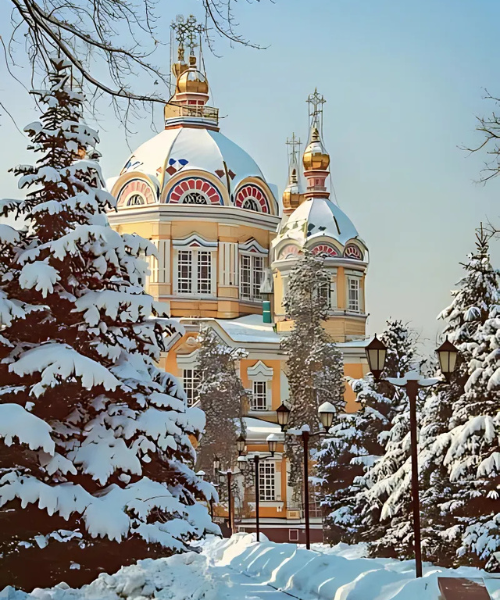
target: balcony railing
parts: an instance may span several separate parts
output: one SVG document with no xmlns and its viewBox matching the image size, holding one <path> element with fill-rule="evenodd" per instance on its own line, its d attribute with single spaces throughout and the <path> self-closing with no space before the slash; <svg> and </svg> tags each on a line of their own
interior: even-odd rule
<svg viewBox="0 0 500 600">
<path fill-rule="evenodd" d="M 164 112 L 165 120 L 181 118 L 191 118 L 202 119 L 206 121 L 210 121 L 217 126 L 218 122 L 218 117 L 219 111 L 217 108 L 206 106 L 200 106 L 180 105 L 168 103 L 165 107 Z"/>
</svg>

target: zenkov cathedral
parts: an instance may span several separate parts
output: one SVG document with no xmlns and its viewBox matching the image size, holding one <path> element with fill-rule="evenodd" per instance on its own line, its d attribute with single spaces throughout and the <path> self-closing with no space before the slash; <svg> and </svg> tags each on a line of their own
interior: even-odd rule
<svg viewBox="0 0 500 600">
<path fill-rule="evenodd" d="M 316 92 L 308 97 L 310 117 L 308 141 L 300 165 L 297 139 L 290 140 L 288 183 L 279 202 L 276 186 L 269 183 L 253 158 L 220 131 L 218 109 L 208 105 L 211 89 L 194 51 L 195 19 L 189 18 L 177 34 L 178 57 L 171 68 L 176 80 L 175 93 L 165 108 L 165 129 L 138 148 L 126 161 L 120 175 L 107 183 L 117 200 L 118 212 L 109 214 L 112 226 L 121 233 L 137 233 L 155 243 L 159 258 L 151 258 L 147 291 L 165 307 L 165 312 L 181 322 L 186 334 L 173 340 L 168 353 L 162 360 L 162 367 L 182 379 L 190 406 L 197 401 L 197 334 L 202 326 L 210 325 L 229 346 L 246 349 L 248 357 L 240 362 L 240 377 L 245 388 L 251 390 L 247 420 L 247 452 L 267 454 L 267 435 L 281 433 L 275 418 L 276 408 L 289 397 L 286 373 L 286 357 L 280 349 L 280 342 L 293 326 L 282 308 L 290 274 L 305 248 L 324 257 L 331 278 L 328 293 L 330 311 L 325 326 L 343 354 L 345 374 L 358 379 L 368 371 L 364 353 L 367 312 L 365 302 L 365 278 L 368 265 L 368 250 L 351 221 L 330 196 L 328 185 L 330 157 L 322 140 L 323 97 Z M 260 509 L 261 529 L 271 540 L 304 542 L 304 516 L 301 507 L 293 501 L 282 443 L 273 460 L 260 461 Z M 254 530 L 253 500 L 249 492 L 236 522 L 240 531 Z M 311 512 L 312 541 L 321 541 L 321 516 L 318 508 Z M 353 392 L 346 385 L 346 411 L 356 411 Z"/>
</svg>

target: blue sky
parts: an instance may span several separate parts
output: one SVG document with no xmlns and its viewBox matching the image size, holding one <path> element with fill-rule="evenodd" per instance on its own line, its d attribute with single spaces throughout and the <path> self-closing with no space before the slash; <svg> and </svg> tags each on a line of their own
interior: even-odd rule
<svg viewBox="0 0 500 600">
<path fill-rule="evenodd" d="M 497 25 L 500 20 L 500 4 L 492 0 L 422 0 L 418 2 L 395 0 L 262 0 L 258 3 L 237 2 L 237 14 L 242 34 L 268 49 L 232 48 L 223 39 L 215 43 L 220 59 L 205 51 L 207 72 L 215 103 L 222 112 L 221 130 L 255 158 L 268 180 L 277 184 L 281 192 L 286 182 L 286 139 L 294 131 L 304 139 L 307 135 L 307 95 L 317 87 L 327 100 L 324 115 L 325 143 L 331 155 L 332 175 L 340 207 L 349 215 L 372 252 L 367 285 L 370 332 L 380 331 L 387 316 L 403 318 L 421 333 L 427 349 L 431 349 L 441 327 L 435 316 L 450 302 L 449 291 L 462 273 L 460 264 L 474 245 L 474 228 L 485 219 L 500 221 L 500 178 L 484 186 L 476 185 L 486 154 L 470 156 L 458 147 L 477 144 L 481 138 L 474 130 L 476 115 L 489 113 L 495 107 L 483 98 L 485 88 L 499 95 Z M 0 118 L 2 141 L 0 149 L 0 192 L 4 197 L 16 194 L 14 178 L 6 170 L 17 163 L 29 160 L 24 140 L 4 114 Z M 102 164 L 107 178 L 116 175 L 129 154 L 122 125 L 104 108 L 101 124 Z M 37 118 L 23 89 L 7 76 L 1 65 L 0 95 L 21 125 Z M 179 13 L 201 15 L 201 4 L 195 0 L 160 0 L 161 24 L 168 42 L 168 23 Z M 153 135 L 147 115 L 134 125 L 138 133 L 127 142 L 134 148 Z M 155 60 L 168 65 L 168 49 L 160 48 Z M 0 34 L 6 34 L 5 3 L 0 11 Z M 492 254 L 500 266 L 500 242 L 494 242 Z M 156 126 L 161 129 L 161 113 L 157 110 Z"/>
</svg>

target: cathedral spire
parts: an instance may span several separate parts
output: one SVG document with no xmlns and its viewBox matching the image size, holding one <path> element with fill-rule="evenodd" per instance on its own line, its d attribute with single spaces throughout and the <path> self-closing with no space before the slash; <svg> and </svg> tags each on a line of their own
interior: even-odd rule
<svg viewBox="0 0 500 600">
<path fill-rule="evenodd" d="M 192 124 L 194 119 L 209 121 L 213 124 L 218 125 L 218 113 L 217 109 L 206 107 L 209 97 L 209 85 L 205 74 L 201 69 L 203 64 L 201 50 L 202 35 L 206 32 L 206 28 L 197 22 L 194 16 L 190 15 L 187 19 L 179 15 L 171 26 L 171 43 L 172 53 L 177 46 L 177 60 L 172 63 L 172 73 L 176 81 L 173 95 L 165 108 L 165 116 L 166 126 L 187 124 L 187 119 Z M 174 117 L 183 119 L 182 123 L 173 121 Z M 187 50 L 189 54 L 187 64 L 185 54 Z"/>
<path fill-rule="evenodd" d="M 300 139 L 295 137 L 295 133 L 293 133 L 291 138 L 287 139 L 286 144 L 289 148 L 289 153 L 288 160 L 289 164 L 288 175 L 288 183 L 283 193 L 282 199 L 284 212 L 285 215 L 289 215 L 300 205 L 304 198 L 300 191 L 299 176 L 299 158 L 301 142 Z"/>
<path fill-rule="evenodd" d="M 309 106 L 310 128 L 310 139 L 303 156 L 304 175 L 308 181 L 307 190 L 305 194 L 306 198 L 316 196 L 328 198 L 329 194 L 325 185 L 325 181 L 329 174 L 330 157 L 323 145 L 321 137 L 323 122 L 323 105 L 326 101 L 322 95 L 315 89 L 314 93 L 309 95 L 307 102 Z"/>
</svg>

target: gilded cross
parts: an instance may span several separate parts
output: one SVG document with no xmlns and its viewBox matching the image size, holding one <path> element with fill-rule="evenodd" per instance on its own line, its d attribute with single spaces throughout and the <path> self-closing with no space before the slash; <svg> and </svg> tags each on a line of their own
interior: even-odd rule
<svg viewBox="0 0 500 600">
<path fill-rule="evenodd" d="M 290 163 L 292 164 L 298 162 L 298 156 L 300 152 L 300 148 L 301 144 L 300 138 L 296 138 L 295 133 L 293 133 L 291 139 L 287 139 L 286 143 L 290 148 Z"/>
</svg>

